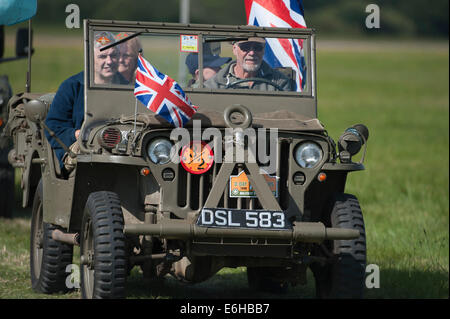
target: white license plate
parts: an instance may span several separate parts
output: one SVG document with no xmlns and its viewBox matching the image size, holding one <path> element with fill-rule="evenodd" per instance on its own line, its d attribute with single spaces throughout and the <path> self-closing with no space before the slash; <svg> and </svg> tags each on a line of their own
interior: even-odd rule
<svg viewBox="0 0 450 319">
<path fill-rule="evenodd" d="M 203 208 L 197 220 L 197 225 L 204 227 L 240 228 L 261 229 L 279 230 L 292 229 L 292 223 L 286 219 L 285 213 L 282 211 L 254 210 L 218 208 Z"/>
</svg>

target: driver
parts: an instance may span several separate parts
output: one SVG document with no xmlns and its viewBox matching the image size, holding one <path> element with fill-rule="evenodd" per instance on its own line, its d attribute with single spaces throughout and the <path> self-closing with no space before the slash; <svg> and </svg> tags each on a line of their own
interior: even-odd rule
<svg viewBox="0 0 450 319">
<path fill-rule="evenodd" d="M 264 91 L 273 91 L 278 90 L 277 86 L 284 91 L 290 91 L 292 86 L 291 80 L 282 73 L 271 68 L 263 59 L 265 48 L 265 39 L 258 37 L 251 37 L 246 40 L 233 43 L 233 53 L 237 59 L 228 64 L 213 77 L 204 83 L 205 87 L 214 89 L 225 88 L 254 89 Z M 241 83 L 232 84 L 240 80 L 245 80 Z M 268 81 L 271 83 L 266 83 Z"/>
</svg>

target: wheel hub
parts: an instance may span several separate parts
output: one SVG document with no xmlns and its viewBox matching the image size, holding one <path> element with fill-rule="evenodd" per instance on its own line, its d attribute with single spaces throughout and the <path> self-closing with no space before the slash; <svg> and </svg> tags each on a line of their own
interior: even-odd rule
<svg viewBox="0 0 450 319">
<path fill-rule="evenodd" d="M 86 265 L 89 269 L 93 269 L 93 265 L 94 255 L 92 251 L 93 250 L 87 250 L 85 254 L 80 257 L 81 263 L 81 264 Z"/>
<path fill-rule="evenodd" d="M 36 236 L 36 245 L 37 249 L 42 249 L 43 247 L 43 232 L 40 228 L 38 231 L 37 229 Z"/>
</svg>

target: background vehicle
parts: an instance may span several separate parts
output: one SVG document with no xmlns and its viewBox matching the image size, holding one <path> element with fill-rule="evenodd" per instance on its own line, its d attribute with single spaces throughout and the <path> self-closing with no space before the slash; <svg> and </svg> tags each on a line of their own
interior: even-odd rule
<svg viewBox="0 0 450 319">
<path fill-rule="evenodd" d="M 24 203 L 33 203 L 31 239 L 31 277 L 34 290 L 48 293 L 67 291 L 65 267 L 72 262 L 73 245 L 80 244 L 82 297 L 91 298 L 117 298 L 126 296 L 126 277 L 134 266 L 140 266 L 146 278 L 162 277 L 169 273 L 181 280 L 194 283 L 206 280 L 223 267 L 247 266 L 248 284 L 256 289 L 284 292 L 290 284 L 304 284 L 308 266 L 314 271 L 318 297 L 362 297 L 366 257 L 364 222 L 357 198 L 344 192 L 347 173 L 364 169 L 362 162 L 354 163 L 351 158 L 367 143 L 368 129 L 360 124 L 347 129 L 336 144 L 318 120 L 315 75 L 315 42 L 313 29 L 298 30 L 248 27 L 168 24 L 86 20 L 85 25 L 85 119 L 81 132 L 81 154 L 76 155 L 77 167 L 71 175 L 64 175 L 44 134 L 44 120 L 52 99 L 52 94 L 41 96 L 29 94 L 11 99 L 8 132 L 14 139 L 15 153 L 9 159 L 16 165 L 23 165 Z M 302 41 L 306 59 L 305 87 L 303 91 L 259 91 L 233 88 L 214 90 L 202 87 L 186 91 L 193 103 L 200 107 L 193 119 L 201 123 L 200 137 L 196 136 L 195 121 L 189 122 L 186 128 L 191 141 L 209 143 L 214 150 L 214 161 L 201 175 L 187 169 L 189 162 L 181 156 L 184 150 L 196 153 L 195 144 L 179 142 L 181 152 L 174 155 L 185 164 L 168 160 L 173 142 L 170 137 L 173 127 L 135 102 L 132 85 L 101 85 L 94 83 L 93 58 L 94 34 L 106 31 L 116 33 L 125 32 L 138 35 L 143 44 L 145 57 L 161 70 L 182 83 L 177 74 L 182 36 L 188 34 L 203 42 L 219 43 L 223 55 L 227 54 L 229 42 L 257 36 L 269 39 L 298 39 Z M 271 141 L 270 129 L 276 129 L 274 173 L 260 174 L 260 168 L 269 169 L 262 162 L 237 158 L 237 145 L 243 146 L 244 153 L 252 152 L 252 140 L 241 135 L 238 130 L 232 130 L 231 139 L 225 139 L 227 129 L 266 128 L 265 141 Z M 232 144 L 232 161 L 225 160 L 218 150 Z M 247 189 L 236 195 L 233 188 L 233 178 L 238 178 Z M 202 52 L 199 44 L 199 66 L 202 67 Z"/>
<path fill-rule="evenodd" d="M 8 161 L 8 155 L 12 147 L 12 143 L 11 139 L 3 134 L 4 128 L 8 119 L 8 111 L 7 104 L 13 93 L 7 75 L 5 74 L 0 74 L 0 195 L 0 217 L 11 217 L 14 205 L 15 205 L 14 194 L 14 169 Z M 4 57 L 4 51 L 5 33 L 4 26 L 0 26 L 0 63 L 7 63 L 7 62 L 28 57 L 29 40 L 28 37 L 28 29 L 21 28 L 17 30 L 16 39 L 16 49 L 14 57 Z"/>
</svg>

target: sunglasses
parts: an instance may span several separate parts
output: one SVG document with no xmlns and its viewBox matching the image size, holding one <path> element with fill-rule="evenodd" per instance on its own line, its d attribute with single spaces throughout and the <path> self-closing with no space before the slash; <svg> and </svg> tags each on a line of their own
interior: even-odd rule
<svg viewBox="0 0 450 319">
<path fill-rule="evenodd" d="M 243 51 L 247 52 L 251 51 L 260 52 L 264 49 L 264 45 L 262 43 L 256 42 L 241 42 L 243 43 L 238 43 L 239 48 Z"/>
</svg>

